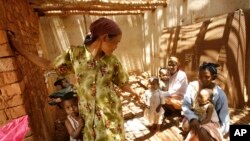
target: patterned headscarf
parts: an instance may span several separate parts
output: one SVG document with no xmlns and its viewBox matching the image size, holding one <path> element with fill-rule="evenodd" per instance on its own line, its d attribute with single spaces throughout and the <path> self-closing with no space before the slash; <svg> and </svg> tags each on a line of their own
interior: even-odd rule
<svg viewBox="0 0 250 141">
<path fill-rule="evenodd" d="M 86 35 L 85 39 L 84 44 L 88 45 L 94 42 L 98 37 L 99 36 L 104 34 L 113 35 L 117 35 L 122 34 L 122 32 L 119 26 L 113 21 L 109 19 L 105 18 L 101 17 L 103 18 L 100 18 L 92 23 L 89 28 L 90 29 L 90 33 L 87 34 L 89 35 Z"/>
<path fill-rule="evenodd" d="M 95 21 L 90 25 L 90 31 L 92 36 L 98 36 L 104 34 L 113 35 L 117 35 L 122 33 L 120 27 L 113 21 L 109 19 L 105 18 L 102 17 Z"/>
</svg>

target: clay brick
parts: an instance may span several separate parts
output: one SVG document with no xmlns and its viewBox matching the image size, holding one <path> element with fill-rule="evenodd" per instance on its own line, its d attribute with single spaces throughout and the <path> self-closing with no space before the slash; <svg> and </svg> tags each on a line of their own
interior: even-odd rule
<svg viewBox="0 0 250 141">
<path fill-rule="evenodd" d="M 8 58 L 0 58 L 0 72 L 7 71 L 16 70 L 17 68 L 17 66 L 16 61 L 14 57 L 10 57 Z"/>
<path fill-rule="evenodd" d="M 23 103 L 23 99 L 22 95 L 15 95 L 11 97 L 4 97 L 4 99 L 7 104 L 8 105 L 4 105 L 9 107 L 7 108 L 11 107 L 14 107 L 20 105 L 24 104 Z M 5 108 L 4 106 L 3 108 Z M 1 108 L 0 110 L 2 110 Z"/>
<path fill-rule="evenodd" d="M 0 17 L 0 29 L 5 29 L 6 27 L 5 21 L 6 23 L 5 11 L 3 1 L 1 0 L 0 3 L 0 14 L 1 12 Z"/>
<path fill-rule="evenodd" d="M 10 47 L 9 44 L 0 44 L 0 57 L 14 56 L 12 55 L 14 55 L 13 52 Z"/>
<path fill-rule="evenodd" d="M 25 86 L 24 81 L 20 81 L 22 82 L 15 83 L 8 85 L 6 85 L 0 88 L 1 94 L 5 97 L 9 97 L 15 95 L 22 94 L 23 90 L 24 92 Z"/>
<path fill-rule="evenodd" d="M 2 110 L 0 110 L 0 126 L 1 126 L 7 123 L 8 120 L 6 115 L 4 111 Z"/>
<path fill-rule="evenodd" d="M 20 75 L 19 71 L 10 71 L 6 72 L 0 72 L 0 87 L 7 84 L 14 83 L 20 80 L 21 79 L 21 75 Z"/>
<path fill-rule="evenodd" d="M 26 111 L 25 110 L 24 105 L 20 105 L 12 108 L 7 109 L 7 116 L 13 119 L 26 115 Z"/>
<path fill-rule="evenodd" d="M 6 102 L 2 100 L 0 102 L 0 110 L 4 109 L 4 108 L 8 106 L 4 103 Z M 1 118 L 1 115 L 0 117 Z M 0 119 L 0 120 L 1 120 L 2 119 Z"/>
<path fill-rule="evenodd" d="M 0 44 L 3 44 L 8 42 L 8 40 L 7 35 L 5 30 L 0 30 Z"/>
</svg>

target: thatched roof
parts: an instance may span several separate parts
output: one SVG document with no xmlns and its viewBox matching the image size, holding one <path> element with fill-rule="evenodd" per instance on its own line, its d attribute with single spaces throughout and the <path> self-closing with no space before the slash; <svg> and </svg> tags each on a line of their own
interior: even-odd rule
<svg viewBox="0 0 250 141">
<path fill-rule="evenodd" d="M 63 15 L 81 14 L 96 15 L 118 15 L 141 14 L 146 11 L 150 10 L 154 10 L 159 6 L 167 6 L 168 0 L 29 0 L 29 2 L 32 7 L 37 13 L 38 11 L 39 16 Z"/>
</svg>

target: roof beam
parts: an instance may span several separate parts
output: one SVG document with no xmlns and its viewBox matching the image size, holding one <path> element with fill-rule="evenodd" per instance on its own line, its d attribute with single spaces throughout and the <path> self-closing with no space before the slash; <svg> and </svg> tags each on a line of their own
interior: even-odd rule
<svg viewBox="0 0 250 141">
<path fill-rule="evenodd" d="M 50 11 L 44 12 L 44 16 L 59 16 L 76 15 L 83 15 L 81 14 L 88 15 L 103 15 L 101 16 L 108 15 L 139 15 L 144 13 L 140 10 L 136 10 L 132 11 L 131 10 L 127 11 L 100 11 L 82 11 L 76 10 L 72 10 L 70 11 Z"/>
<path fill-rule="evenodd" d="M 87 6 L 80 6 L 76 5 L 78 6 L 67 6 L 57 7 L 53 6 L 52 8 L 52 6 L 48 7 L 44 7 L 38 8 L 40 7 L 35 8 L 34 6 L 34 9 L 38 9 L 45 12 L 45 11 L 62 10 L 62 11 L 69 10 L 77 10 L 88 11 L 92 10 L 99 11 L 105 11 L 112 10 L 110 11 L 132 10 L 154 10 L 158 7 L 154 6 L 139 6 L 141 7 L 128 6 L 124 7 L 126 6 L 121 7 L 123 6 L 101 6 L 97 5 Z"/>
<path fill-rule="evenodd" d="M 36 0 L 40 2 L 35 3 L 35 1 L 30 0 L 30 4 L 39 15 L 40 16 L 42 16 L 60 14 L 64 13 L 64 15 L 70 13 L 70 14 L 85 13 L 96 14 L 96 13 L 100 14 L 104 13 L 108 14 L 112 13 L 117 14 L 125 14 L 123 13 L 132 14 L 137 13 L 139 12 L 134 12 L 139 10 L 140 12 L 139 13 L 142 13 L 144 11 L 150 10 L 154 10 L 159 6 L 167 6 L 168 2 L 168 0 L 156 0 L 140 1 L 130 0 L 132 1 L 124 0 L 115 0 L 117 1 L 111 0 L 113 1 L 107 0 L 76 0 L 72 1 L 54 0 Z M 108 12 L 111 11 L 113 12 Z"/>
</svg>

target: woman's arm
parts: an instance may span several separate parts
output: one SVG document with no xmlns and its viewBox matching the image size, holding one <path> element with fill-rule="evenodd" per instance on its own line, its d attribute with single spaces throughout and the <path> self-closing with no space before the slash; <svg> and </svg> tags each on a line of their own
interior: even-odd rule
<svg viewBox="0 0 250 141">
<path fill-rule="evenodd" d="M 188 87 L 183 99 L 182 111 L 183 111 L 185 117 L 190 121 L 192 120 L 190 119 L 197 119 L 198 121 L 198 117 L 191 108 L 192 106 L 193 99 L 195 96 L 197 92 L 195 85 L 197 85 L 199 84 L 195 82 L 191 82 L 188 86 Z"/>
<path fill-rule="evenodd" d="M 222 89 L 217 86 L 218 98 L 215 102 L 215 108 L 219 117 L 221 126 L 221 130 L 223 134 L 224 135 L 228 133 L 229 132 L 230 120 L 229 112 L 228 108 L 228 104 L 227 97 Z"/>
<path fill-rule="evenodd" d="M 33 63 L 38 66 L 44 69 L 49 70 L 53 69 L 53 66 L 51 61 L 44 58 L 40 57 L 37 55 L 33 53 L 29 52 L 22 48 L 15 48 L 17 52 Z"/>
<path fill-rule="evenodd" d="M 200 120 L 201 124 L 205 124 L 210 122 L 211 120 L 211 118 L 213 113 L 214 107 L 213 109 L 213 104 L 210 103 L 208 106 L 206 113 L 207 114 L 205 118 L 201 121 Z"/>
<path fill-rule="evenodd" d="M 124 85 L 121 89 L 124 91 L 131 93 L 131 95 L 135 97 L 135 100 L 140 102 L 141 103 L 139 94 L 137 94 L 137 93 L 134 89 L 133 90 L 129 84 Z"/>
<path fill-rule="evenodd" d="M 49 69 L 53 69 L 53 65 L 52 65 L 51 61 L 44 58 L 39 57 L 38 54 L 33 53 L 28 51 L 23 48 L 22 47 L 16 38 L 14 34 L 15 33 L 9 32 L 7 32 L 8 37 L 10 44 L 11 47 L 15 50 L 21 55 L 25 57 L 25 58 L 29 60 L 36 65 L 44 69 L 51 70 Z"/>
</svg>

